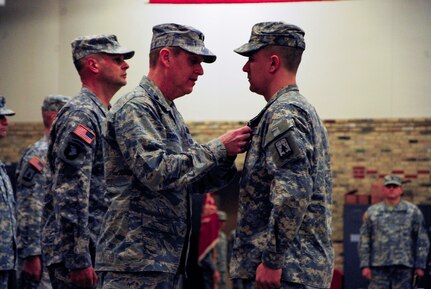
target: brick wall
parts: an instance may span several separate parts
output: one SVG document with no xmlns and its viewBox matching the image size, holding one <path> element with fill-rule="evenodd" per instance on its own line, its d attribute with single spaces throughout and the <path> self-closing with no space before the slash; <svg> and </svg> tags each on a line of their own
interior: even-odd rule
<svg viewBox="0 0 431 289">
<path fill-rule="evenodd" d="M 417 118 L 413 119 L 366 119 L 344 120 L 325 120 L 330 140 L 332 158 L 333 180 L 333 196 L 334 200 L 333 209 L 333 236 L 336 254 L 336 267 L 343 268 L 343 248 L 342 244 L 343 234 L 343 214 L 344 196 L 346 192 L 358 191 L 355 194 L 369 194 L 381 184 L 383 176 L 390 173 L 399 175 L 409 182 L 404 185 L 405 196 L 417 204 L 431 204 L 431 118 Z M 11 123 L 8 137 L 0 140 L 0 159 L 6 162 L 16 162 L 24 148 L 38 139 L 42 136 L 42 123 Z M 243 125 L 246 122 L 189 122 L 189 127 L 196 140 L 203 143 L 221 134 L 226 131 Z M 238 158 L 237 165 L 241 169 L 244 159 L 244 154 Z"/>
</svg>

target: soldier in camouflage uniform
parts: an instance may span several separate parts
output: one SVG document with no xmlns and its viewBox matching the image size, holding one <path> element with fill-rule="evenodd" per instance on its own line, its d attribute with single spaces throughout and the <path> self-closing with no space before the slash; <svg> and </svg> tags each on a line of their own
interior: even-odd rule
<svg viewBox="0 0 431 289">
<path fill-rule="evenodd" d="M 303 30 L 297 26 L 281 22 L 265 22 L 254 24 L 249 42 L 234 51 L 249 58 L 242 70 L 247 73 L 250 85 L 250 90 L 264 96 L 267 104 L 260 114 L 248 123 L 253 129 L 251 144 L 247 154 L 240 184 L 239 214 L 230 269 L 232 278 L 242 279 L 244 288 L 325 288 L 329 288 L 333 269 L 333 249 L 331 235 L 332 180 L 327 132 L 313 106 L 300 94 L 296 81 L 296 74 L 305 46 Z"/>
<path fill-rule="evenodd" d="M 54 95 L 45 97 L 42 107 L 42 115 L 44 127 L 44 136 L 38 141 L 26 149 L 17 168 L 17 191 L 16 195 L 17 207 L 17 242 L 20 274 L 19 279 L 19 289 L 32 288 L 46 289 L 51 288 L 51 286 L 46 268 L 42 268 L 41 254 L 42 212 L 46 188 L 46 182 L 50 177 L 49 171 L 45 167 L 47 156 L 49 131 L 56 115 L 61 108 L 71 98 L 66 96 Z"/>
<path fill-rule="evenodd" d="M 194 84 L 203 72 L 201 62 L 212 63 L 217 59 L 204 45 L 204 35 L 194 28 L 173 23 L 157 25 L 153 28 L 150 57 L 150 68 L 148 76 L 144 76 L 138 87 L 118 100 L 109 113 L 107 121 L 105 165 L 107 188 L 107 194 L 110 204 L 102 226 L 96 254 L 96 268 L 102 272 L 101 279 L 103 288 L 180 288 L 185 266 L 189 243 L 191 219 L 191 193 L 203 193 L 224 187 L 234 178 L 236 171 L 234 162 L 236 154 L 243 151 L 246 146 L 250 130 L 246 127 L 231 131 L 203 145 L 195 142 L 174 103 L 175 99 L 192 92 Z"/>
<path fill-rule="evenodd" d="M 218 211 L 218 218 L 220 225 L 219 236 L 219 240 L 215 247 L 217 258 L 217 269 L 219 273 L 219 278 L 217 286 L 218 289 L 226 289 L 227 287 L 227 245 L 227 239 L 225 234 L 223 231 L 224 226 L 227 220 L 227 214 L 223 211 Z"/>
<path fill-rule="evenodd" d="M 99 231 L 101 220 L 106 209 L 107 203 L 104 197 L 105 191 L 102 131 L 105 125 L 105 119 L 109 106 L 109 102 L 115 93 L 126 84 L 126 71 L 129 67 L 125 60 L 134 56 L 134 51 L 124 48 L 119 44 L 115 35 L 97 35 L 76 38 L 72 43 L 73 60 L 83 85 L 79 95 L 71 99 L 62 109 L 57 116 L 49 136 L 48 159 L 48 166 L 52 174 L 48 187 L 48 194 L 44 208 L 43 217 L 46 221 L 43 231 L 43 252 L 48 268 L 53 288 L 90 288 L 95 286 L 97 278 L 94 268 L 95 244 Z"/>
<path fill-rule="evenodd" d="M 14 194 L 12 186 L 4 164 L 0 160 L 0 195 L 1 193 L 0 202 L 0 288 L 8 288 L 9 276 L 15 272 L 16 268 L 16 212 Z M 7 136 L 8 126 L 7 116 L 12 116 L 16 113 L 6 107 L 6 101 L 4 96 L 0 96 L 0 138 L 3 138 Z"/>
<path fill-rule="evenodd" d="M 370 281 L 368 289 L 408 289 L 413 288 L 414 276 L 420 277 L 424 276 L 429 249 L 429 239 L 425 228 L 423 215 L 417 206 L 401 199 L 402 191 L 403 193 L 401 177 L 388 175 L 384 179 L 384 186 L 383 191 L 384 197 L 384 201 L 371 206 L 367 210 L 364 216 L 364 220 L 360 230 L 360 237 L 359 248 L 360 264 L 362 275 Z"/>
</svg>

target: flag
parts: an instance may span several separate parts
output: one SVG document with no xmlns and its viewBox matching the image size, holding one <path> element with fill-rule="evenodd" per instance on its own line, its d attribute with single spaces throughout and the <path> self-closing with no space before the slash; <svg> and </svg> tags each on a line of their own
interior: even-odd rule
<svg viewBox="0 0 431 289">
<path fill-rule="evenodd" d="M 81 124 L 79 124 L 75 129 L 73 132 L 79 137 L 87 143 L 90 144 L 92 143 L 95 137 L 95 134 L 90 130 L 83 125 Z"/>
<path fill-rule="evenodd" d="M 219 224 L 217 211 L 217 207 L 216 203 L 212 193 L 206 193 L 203 203 L 203 206 L 201 218 L 201 224 L 199 236 L 198 251 L 198 262 L 201 262 L 204 257 L 214 248 L 218 241 L 219 229 L 220 228 Z"/>
<path fill-rule="evenodd" d="M 36 157 L 32 157 L 34 158 L 31 158 L 28 162 L 35 168 L 40 172 L 42 171 L 44 167 L 44 163 L 38 158 Z"/>
</svg>

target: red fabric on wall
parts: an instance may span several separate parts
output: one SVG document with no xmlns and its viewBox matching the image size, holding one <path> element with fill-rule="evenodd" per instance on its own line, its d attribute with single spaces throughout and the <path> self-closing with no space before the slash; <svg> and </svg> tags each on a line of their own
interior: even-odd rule
<svg viewBox="0 0 431 289">
<path fill-rule="evenodd" d="M 199 237 L 198 252 L 198 262 L 200 262 L 210 250 L 214 248 L 218 240 L 219 228 L 219 224 L 217 210 L 217 206 L 214 198 L 212 193 L 206 193 L 203 205 L 201 220 L 201 224 Z"/>
<path fill-rule="evenodd" d="M 305 2 L 324 1 L 328 1 L 326 0 L 149 0 L 149 3 L 180 4 L 204 4 L 225 3 L 255 3 L 274 2 Z"/>
</svg>

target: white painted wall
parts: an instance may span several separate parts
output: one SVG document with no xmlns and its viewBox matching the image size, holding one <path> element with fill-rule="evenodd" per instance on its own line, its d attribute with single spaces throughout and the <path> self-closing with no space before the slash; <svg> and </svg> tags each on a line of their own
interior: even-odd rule
<svg viewBox="0 0 431 289">
<path fill-rule="evenodd" d="M 248 41 L 252 25 L 261 21 L 282 20 L 296 24 L 304 29 L 307 46 L 299 72 L 298 83 L 302 92 L 316 107 L 323 119 L 431 117 L 431 0 L 369 0 L 257 4 L 161 5 L 149 4 L 144 0 L 15 0 L 6 2 L 6 6 L 0 8 L 0 93 L 8 96 L 8 105 L 18 113 L 11 121 L 38 121 L 40 103 L 45 95 L 58 93 L 74 96 L 80 89 L 79 79 L 72 63 L 70 43 L 73 38 L 85 34 L 115 33 L 122 44 L 136 50 L 136 55 L 129 62 L 128 84 L 117 93 L 114 101 L 138 84 L 142 76 L 148 72 L 148 56 L 153 26 L 165 22 L 174 22 L 194 26 L 206 34 L 206 44 L 219 58 L 214 64 L 204 64 L 205 75 L 198 80 L 193 93 L 175 101 L 186 120 L 246 120 L 256 115 L 265 104 L 263 97 L 249 92 L 246 75 L 241 69 L 247 59 L 234 53 L 233 49 Z"/>
</svg>

